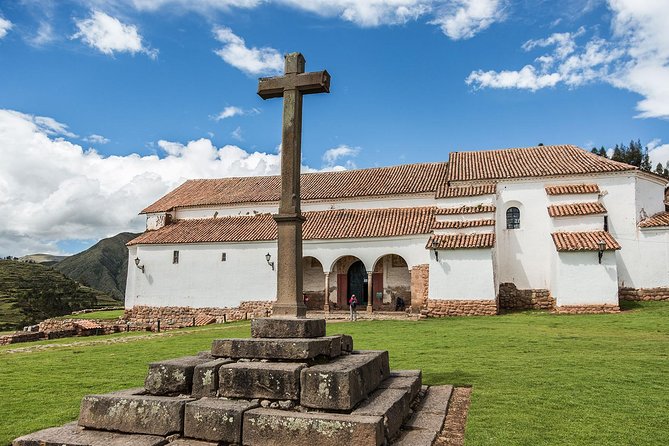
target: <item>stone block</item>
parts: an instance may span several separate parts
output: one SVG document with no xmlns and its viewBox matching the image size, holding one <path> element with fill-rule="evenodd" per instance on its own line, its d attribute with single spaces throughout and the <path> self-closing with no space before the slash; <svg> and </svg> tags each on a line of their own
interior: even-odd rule
<svg viewBox="0 0 669 446">
<path fill-rule="evenodd" d="M 193 375 L 195 366 L 212 360 L 214 358 L 199 356 L 189 356 L 187 357 L 179 358 L 156 362 L 149 364 L 149 370 L 145 382 L 145 387 L 148 393 L 154 395 L 163 395 L 190 394 L 192 386 Z"/>
<path fill-rule="evenodd" d="M 251 333 L 253 338 L 312 338 L 325 336 L 326 332 L 326 326 L 325 319 L 287 318 L 258 318 L 251 321 Z"/>
<path fill-rule="evenodd" d="M 257 404 L 241 400 L 229 400 L 214 398 L 204 398 L 186 404 L 184 422 L 184 436 L 200 440 L 240 444 L 241 442 L 243 412 L 259 406 Z"/>
<path fill-rule="evenodd" d="M 453 386 L 449 385 L 444 385 L 440 386 L 430 386 L 424 398 L 421 403 L 419 410 L 428 413 L 444 414 L 447 412 L 448 406 L 453 390 Z"/>
<path fill-rule="evenodd" d="M 161 446 L 167 444 L 167 440 L 162 437 L 150 435 L 132 435 L 113 432 L 100 431 L 84 429 L 73 422 L 60 427 L 50 428 L 26 435 L 18 438 L 13 441 L 12 446 Z"/>
<path fill-rule="evenodd" d="M 174 433 L 181 433 L 183 429 L 183 417 L 185 404 L 193 399 L 187 398 L 174 398 L 145 395 L 121 395 L 120 394 L 88 395 L 82 399 L 80 410 L 79 425 L 88 428 L 133 433 L 156 435 L 168 435 Z"/>
<path fill-rule="evenodd" d="M 342 352 L 346 352 L 349 353 L 353 351 L 353 340 L 352 336 L 343 334 L 344 335 L 340 335 L 341 337 L 341 348 Z"/>
<path fill-rule="evenodd" d="M 196 365 L 194 369 L 192 383 L 192 389 L 191 396 L 195 398 L 212 397 L 217 396 L 219 385 L 219 370 L 221 365 L 232 363 L 233 361 L 229 359 L 215 359 L 217 360 L 210 361 Z"/>
<path fill-rule="evenodd" d="M 317 365 L 302 370 L 300 402 L 303 406 L 320 409 L 345 410 L 350 410 L 370 393 L 377 388 L 380 383 L 389 376 L 389 361 L 387 351 L 355 351 L 350 355 L 342 356 L 326 364 Z"/>
<path fill-rule="evenodd" d="M 404 431 L 396 441 L 392 443 L 391 442 L 392 446 L 429 446 L 433 445 L 438 433 L 434 431 L 423 430 L 419 429 L 420 430 L 410 430 Z"/>
<path fill-rule="evenodd" d="M 364 416 L 357 416 L 342 414 L 289 412 L 271 409 L 252 409 L 244 413 L 244 421 L 243 444 L 250 446 L 283 446 L 287 445 L 296 446 L 315 446 L 365 445 L 376 446 L 384 445 L 383 422 L 382 417 Z"/>
<path fill-rule="evenodd" d="M 410 398 L 410 389 L 386 389 L 377 389 L 367 400 L 363 401 L 357 409 L 352 412 L 352 415 L 371 416 L 379 416 L 383 417 L 384 423 L 384 431 L 386 439 L 390 440 L 396 436 L 405 418 L 409 415 L 411 399 Z"/>
<path fill-rule="evenodd" d="M 179 438 L 169 443 L 169 446 L 219 446 L 220 444 L 219 442 L 215 442 L 201 441 L 195 440 L 188 438 Z"/>
<path fill-rule="evenodd" d="M 322 337 L 320 338 L 291 338 L 275 339 L 261 338 L 239 339 L 222 339 L 214 340 L 212 344 L 212 355 L 217 357 L 266 359 L 281 360 L 305 360 L 312 359 L 318 356 L 335 357 L 341 355 L 341 337 Z"/>
<path fill-rule="evenodd" d="M 219 370 L 219 396 L 238 398 L 282 400 L 298 400 L 300 395 L 300 373 L 306 364 L 296 363 L 246 362 L 235 363 L 222 365 Z"/>
<path fill-rule="evenodd" d="M 399 371 L 391 371 L 389 378 L 383 381 L 378 388 L 410 389 L 410 400 L 413 401 L 417 396 L 421 389 L 422 383 L 422 374 L 421 370 L 403 370 Z"/>
</svg>

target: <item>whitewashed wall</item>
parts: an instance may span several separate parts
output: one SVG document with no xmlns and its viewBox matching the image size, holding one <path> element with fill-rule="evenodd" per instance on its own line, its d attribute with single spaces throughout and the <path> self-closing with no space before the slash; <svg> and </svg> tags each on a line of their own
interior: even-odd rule
<svg viewBox="0 0 669 446">
<path fill-rule="evenodd" d="M 601 265 L 598 261 L 598 254 L 595 250 L 586 252 L 558 252 L 555 264 L 554 277 L 551 292 L 556 301 L 557 306 L 576 305 L 609 304 L 618 305 L 618 293 L 616 263 L 615 254 L 611 251 L 604 252 Z"/>
<path fill-rule="evenodd" d="M 493 254 L 491 249 L 458 249 L 456 250 L 440 250 L 438 262 L 435 258 L 434 252 L 430 251 L 429 274 L 429 299 L 474 300 L 494 300 L 496 296 L 493 261 Z"/>
</svg>

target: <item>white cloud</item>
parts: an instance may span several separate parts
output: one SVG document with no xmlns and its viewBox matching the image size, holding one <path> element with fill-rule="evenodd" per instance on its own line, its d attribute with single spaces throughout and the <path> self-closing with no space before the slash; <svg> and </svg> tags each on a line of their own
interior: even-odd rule
<svg viewBox="0 0 669 446">
<path fill-rule="evenodd" d="M 85 138 L 84 137 L 84 141 L 91 143 L 98 144 L 106 144 L 110 142 L 110 140 L 104 136 L 95 134 L 92 134 Z"/>
<path fill-rule="evenodd" d="M 602 82 L 637 93 L 643 97 L 637 104 L 638 117 L 669 119 L 669 29 L 666 25 L 669 21 L 669 2 L 646 0 L 609 0 L 608 5 L 612 12 L 611 35 L 610 39 L 594 37 L 581 46 L 577 45 L 576 39 L 584 34 L 583 27 L 573 33 L 556 33 L 544 39 L 530 40 L 522 46 L 527 52 L 539 48 L 554 47 L 553 52 L 536 57 L 534 65 L 527 65 L 519 70 L 488 71 L 474 70 L 465 81 L 476 88 L 513 88 L 535 90 L 563 83 L 570 87 L 577 87 L 592 82 Z"/>
<path fill-rule="evenodd" d="M 143 231 L 145 218 L 137 215 L 139 211 L 187 179 L 276 174 L 280 173 L 280 154 L 260 152 L 249 152 L 233 144 L 217 148 L 208 138 L 183 143 L 161 140 L 156 144 L 164 153 L 161 157 L 153 155 L 104 156 L 92 149 L 87 150 L 55 134 L 54 128 L 66 129 L 65 125 L 51 118 L 38 117 L 10 110 L 0 110 L 0 216 L 0 256 L 13 255 L 17 256 L 37 252 L 58 252 L 56 243 L 63 240 L 98 239 L 125 231 Z M 329 166 L 328 170 L 341 170 L 343 166 Z M 303 165 L 304 172 L 315 170 Z"/>
<path fill-rule="evenodd" d="M 143 53 L 153 59 L 157 57 L 158 51 L 145 46 L 140 35 L 137 27 L 133 25 L 127 25 L 103 12 L 94 10 L 89 18 L 74 21 L 79 31 L 71 37 L 74 39 L 79 38 L 90 47 L 95 48 L 101 52 L 108 55 L 114 55 L 115 52 L 128 52 L 132 54 Z"/>
<path fill-rule="evenodd" d="M 503 12 L 505 4 L 505 0 L 448 0 L 445 5 L 439 8 L 435 19 L 429 22 L 440 26 L 444 34 L 454 40 L 467 39 L 486 29 L 494 23 L 503 20 L 504 16 Z"/>
<path fill-rule="evenodd" d="M 30 44 L 34 46 L 40 46 L 45 45 L 56 40 L 56 37 L 52 27 L 51 23 L 45 20 L 41 20 L 37 32 L 35 35 L 27 39 Z"/>
<path fill-rule="evenodd" d="M 354 157 L 358 155 L 361 149 L 358 147 L 351 147 L 347 145 L 340 145 L 340 146 L 327 150 L 324 154 L 322 158 L 325 163 L 325 165 L 330 167 L 334 166 L 337 160 L 341 158 L 350 157 Z"/>
<path fill-rule="evenodd" d="M 244 140 L 242 132 L 242 128 L 238 126 L 235 130 L 231 132 L 231 134 L 232 138 L 239 141 L 243 141 Z"/>
<path fill-rule="evenodd" d="M 217 115 L 210 118 L 214 119 L 214 120 L 218 121 L 237 116 L 260 114 L 260 110 L 257 108 L 247 109 L 243 109 L 239 107 L 235 106 L 227 106 Z"/>
<path fill-rule="evenodd" d="M 263 0 L 129 0 L 137 10 L 154 11 L 164 7 L 176 7 L 190 10 L 194 10 L 205 13 L 211 10 L 227 10 L 233 7 L 242 8 L 252 8 L 257 6 L 263 2 Z"/>
<path fill-rule="evenodd" d="M 669 144 L 661 144 L 661 140 L 655 139 L 647 144 L 648 152 L 651 163 L 652 170 L 654 171 L 658 163 L 662 163 L 663 167 L 669 167 Z"/>
<path fill-rule="evenodd" d="M 48 135 L 53 136 L 62 136 L 72 138 L 78 137 L 79 136 L 67 130 L 68 126 L 65 124 L 59 122 L 54 119 L 49 117 L 37 116 L 33 116 L 25 115 L 29 117 L 39 130 Z"/>
<path fill-rule="evenodd" d="M 244 39 L 234 34 L 230 28 L 224 27 L 215 27 L 214 32 L 215 36 L 218 41 L 224 44 L 223 48 L 215 51 L 224 61 L 250 75 L 271 74 L 277 74 L 282 72 L 284 63 L 284 59 L 280 53 L 275 49 L 269 47 L 257 48 L 256 47 L 248 48 L 245 43 Z"/>
<path fill-rule="evenodd" d="M 0 17 L 0 39 L 4 38 L 12 28 L 13 26 L 12 22 L 2 17 Z"/>
</svg>

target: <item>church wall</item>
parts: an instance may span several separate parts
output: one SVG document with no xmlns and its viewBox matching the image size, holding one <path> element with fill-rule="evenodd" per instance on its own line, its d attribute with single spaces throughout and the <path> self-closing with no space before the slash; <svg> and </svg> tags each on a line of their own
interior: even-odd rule
<svg viewBox="0 0 669 446">
<path fill-rule="evenodd" d="M 604 214 L 599 214 L 597 215 L 592 215 L 569 217 L 556 217 L 552 218 L 552 227 L 551 232 L 579 232 L 602 231 L 604 227 Z"/>
<path fill-rule="evenodd" d="M 431 254 L 429 276 L 429 300 L 496 300 L 495 281 L 493 273 L 493 255 L 491 249 L 458 249 L 456 250 L 439 250 L 439 261 L 436 260 L 433 251 Z"/>
<path fill-rule="evenodd" d="M 307 297 L 305 304 L 309 310 L 322 310 L 324 307 L 325 291 L 324 293 L 325 282 L 325 278 L 322 266 L 318 261 L 311 257 L 303 258 L 303 292 Z"/>
<path fill-rule="evenodd" d="M 636 251 L 638 261 L 633 266 L 635 274 L 634 280 L 625 284 L 625 287 L 640 288 L 648 288 L 669 287 L 669 244 L 669 229 L 656 229 L 639 229 L 639 239 L 637 243 L 628 243 L 626 248 Z"/>
<path fill-rule="evenodd" d="M 615 254 L 611 251 L 605 251 L 602 258 L 602 263 L 598 264 L 598 253 L 594 250 L 584 252 L 559 252 L 556 264 L 556 278 L 551 291 L 558 307 L 567 306 L 600 305 L 605 304 L 618 306 L 618 292 L 616 262 Z"/>
<path fill-rule="evenodd" d="M 267 301 L 275 299 L 276 289 L 276 274 L 266 262 L 265 255 L 269 252 L 276 260 L 276 243 L 223 244 L 139 245 L 129 253 L 129 278 L 126 294 L 126 309 L 136 305 L 157 306 L 218 307 L 236 307 L 243 301 Z M 139 257 L 145 268 L 144 274 L 137 268 L 133 267 L 135 255 Z M 179 264 L 173 264 L 173 250 L 179 250 Z M 220 259 L 225 251 L 226 261 Z"/>
<path fill-rule="evenodd" d="M 664 211 L 664 190 L 667 182 L 664 180 L 660 182 L 653 181 L 639 175 L 636 179 L 636 213 L 638 217 L 643 212 L 649 216 Z"/>
</svg>

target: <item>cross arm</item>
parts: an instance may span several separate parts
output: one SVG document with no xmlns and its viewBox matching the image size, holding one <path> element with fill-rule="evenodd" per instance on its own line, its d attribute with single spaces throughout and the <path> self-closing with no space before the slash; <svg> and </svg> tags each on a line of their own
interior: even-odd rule
<svg viewBox="0 0 669 446">
<path fill-rule="evenodd" d="M 285 89 L 298 89 L 302 94 L 329 93 L 330 81 L 330 75 L 325 69 L 324 71 L 288 75 L 275 77 L 263 78 L 259 79 L 258 90 L 258 94 L 261 98 L 266 99 L 282 97 Z"/>
</svg>

